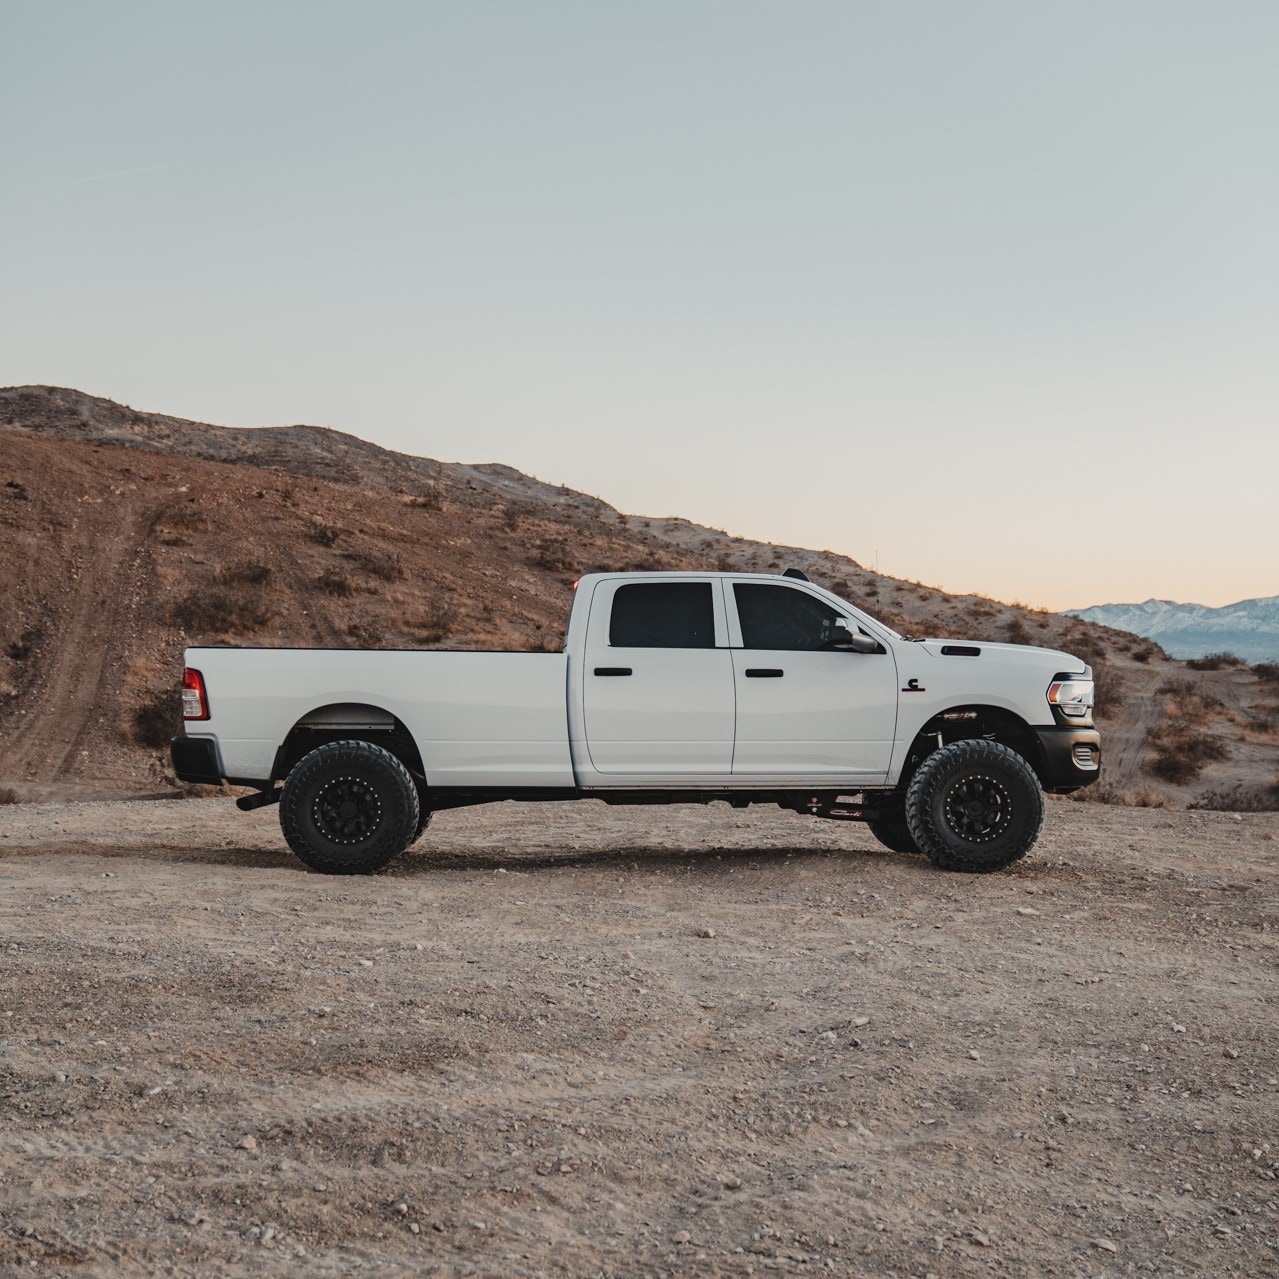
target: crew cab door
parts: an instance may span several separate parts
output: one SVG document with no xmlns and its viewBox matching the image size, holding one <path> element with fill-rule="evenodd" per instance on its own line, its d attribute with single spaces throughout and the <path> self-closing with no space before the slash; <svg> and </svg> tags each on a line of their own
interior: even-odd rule
<svg viewBox="0 0 1279 1279">
<path fill-rule="evenodd" d="M 689 776 L 730 774 L 734 728 L 734 685 L 722 594 L 716 581 L 709 579 L 663 579 L 656 582 L 601 581 L 595 588 L 590 607 L 583 671 L 583 715 L 589 758 L 596 772 L 612 774 Z"/>
<path fill-rule="evenodd" d="M 819 596 L 795 586 L 759 582 L 733 582 L 728 592 L 736 701 L 736 736 L 732 772 L 741 775 L 800 775 L 866 782 L 883 781 L 888 772 L 895 734 L 898 696 L 895 659 L 889 650 L 869 654 L 832 648 L 838 637 L 834 622 L 842 614 Z"/>
</svg>

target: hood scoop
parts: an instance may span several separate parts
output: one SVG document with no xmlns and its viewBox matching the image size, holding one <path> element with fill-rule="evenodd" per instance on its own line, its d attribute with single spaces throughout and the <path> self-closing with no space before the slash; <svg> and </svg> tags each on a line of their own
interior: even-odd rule
<svg viewBox="0 0 1279 1279">
<path fill-rule="evenodd" d="M 941 654 L 946 656 L 977 657 L 981 655 L 981 647 L 970 645 L 946 644 L 941 647 Z"/>
</svg>

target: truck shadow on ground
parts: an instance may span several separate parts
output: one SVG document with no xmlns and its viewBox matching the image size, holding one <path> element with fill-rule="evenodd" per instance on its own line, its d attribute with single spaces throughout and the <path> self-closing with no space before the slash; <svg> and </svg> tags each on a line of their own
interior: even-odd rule
<svg viewBox="0 0 1279 1279">
<path fill-rule="evenodd" d="M 880 847 L 864 849 L 825 849 L 800 846 L 762 847 L 647 848 L 639 844 L 616 847 L 597 847 L 560 852 L 532 851 L 454 852 L 423 847 L 411 850 L 373 878 L 423 879 L 432 875 L 501 871 L 523 873 L 573 869 L 606 868 L 621 872 L 682 873 L 708 877 L 749 869 L 768 869 L 791 862 L 809 866 L 816 864 L 894 866 L 935 874 L 923 856 L 895 853 Z M 60 854 L 188 865 L 226 866 L 249 870 L 290 870 L 302 874 L 314 874 L 289 849 L 231 846 L 216 848 L 173 845 L 144 847 L 68 842 L 57 849 Z M 43 855 L 51 850 L 46 846 L 5 851 L 0 860 Z M 363 879 L 369 876 L 327 877 Z"/>
<path fill-rule="evenodd" d="M 637 845 L 577 850 L 565 852 L 502 852 L 466 853 L 433 852 L 428 849 L 411 851 L 388 869 L 395 876 L 413 876 L 441 872 L 503 871 L 517 872 L 604 867 L 620 870 L 725 874 L 745 868 L 772 867 L 794 861 L 811 864 L 822 861 L 836 863 L 857 862 L 894 863 L 931 869 L 924 857 L 893 853 L 886 849 L 824 849 L 799 846 L 781 847 L 722 847 L 655 849 Z"/>
</svg>

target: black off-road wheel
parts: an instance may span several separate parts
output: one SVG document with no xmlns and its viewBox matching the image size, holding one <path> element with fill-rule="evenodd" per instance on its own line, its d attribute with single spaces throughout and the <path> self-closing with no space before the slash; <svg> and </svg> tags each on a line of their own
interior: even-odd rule
<svg viewBox="0 0 1279 1279">
<path fill-rule="evenodd" d="M 287 842 L 296 855 L 313 870 L 331 874 L 364 874 L 380 871 L 404 851 L 419 829 L 418 791 L 411 776 L 400 761 L 384 749 L 366 741 L 352 740 L 326 744 L 307 754 L 287 776 L 280 798 L 280 823 Z"/>
<path fill-rule="evenodd" d="M 1008 747 L 982 738 L 951 743 L 926 758 L 914 775 L 907 792 L 905 812 L 908 829 L 920 849 L 941 869 L 970 873 L 983 873 L 1001 869 L 1024 857 L 1035 844 L 1044 819 L 1044 799 L 1038 778 L 1024 758 Z"/>
<path fill-rule="evenodd" d="M 885 847 L 896 852 L 919 854 L 921 850 L 910 831 L 906 818 L 903 797 L 895 796 L 881 807 L 879 816 L 867 823 L 870 833 Z"/>
</svg>

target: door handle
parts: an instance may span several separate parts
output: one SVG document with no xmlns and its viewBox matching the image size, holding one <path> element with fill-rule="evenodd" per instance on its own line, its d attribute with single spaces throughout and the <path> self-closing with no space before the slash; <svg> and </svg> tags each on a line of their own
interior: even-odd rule
<svg viewBox="0 0 1279 1279">
<path fill-rule="evenodd" d="M 783 669 L 769 668 L 749 668 L 744 671 L 747 678 L 778 678 L 783 677 L 784 673 Z"/>
<path fill-rule="evenodd" d="M 632 676 L 632 668 L 626 667 L 596 667 L 594 670 L 594 676 Z"/>
</svg>

